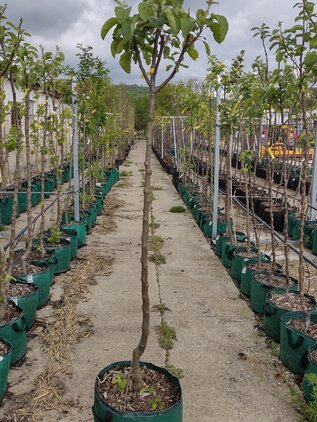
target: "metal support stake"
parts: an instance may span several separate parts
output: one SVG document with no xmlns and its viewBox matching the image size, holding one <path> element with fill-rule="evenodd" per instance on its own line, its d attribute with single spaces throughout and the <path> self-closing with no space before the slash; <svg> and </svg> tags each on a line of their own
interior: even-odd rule
<svg viewBox="0 0 317 422">
<path fill-rule="evenodd" d="M 80 222 L 79 203 L 79 183 L 78 160 L 78 133 L 77 110 L 77 105 L 76 86 L 76 82 L 72 80 L 72 97 L 73 119 L 73 159 L 74 181 L 74 216 L 75 222 Z"/>
<path fill-rule="evenodd" d="M 164 157 L 164 126 L 163 117 L 162 120 L 161 135 L 161 159 L 165 158 Z"/>
<path fill-rule="evenodd" d="M 213 201 L 213 205 L 212 226 L 212 238 L 215 239 L 217 235 L 218 211 L 219 184 L 220 159 L 220 120 L 219 101 L 218 92 L 216 92 L 216 123 L 215 142 L 214 155 L 215 153 L 214 160 L 214 178 Z"/>
<path fill-rule="evenodd" d="M 316 215 L 317 213 L 315 208 L 316 208 L 317 187 L 317 128 L 316 126 L 315 138 L 315 142 L 313 160 L 312 176 L 311 185 L 310 203 L 311 207 L 315 207 L 310 209 L 310 220 L 312 221 L 316 219 Z"/>
</svg>

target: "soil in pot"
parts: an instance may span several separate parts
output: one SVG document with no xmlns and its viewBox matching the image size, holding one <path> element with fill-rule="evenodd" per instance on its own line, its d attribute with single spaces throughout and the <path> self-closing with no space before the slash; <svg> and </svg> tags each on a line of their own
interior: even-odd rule
<svg viewBox="0 0 317 422">
<path fill-rule="evenodd" d="M 290 311 L 298 312 L 302 310 L 302 299 L 299 293 L 291 292 L 287 293 L 283 290 L 275 289 L 270 291 L 267 295 L 264 307 L 264 320 L 263 322 L 264 330 L 269 337 L 273 338 L 275 342 L 280 342 L 280 323 L 282 315 Z M 303 299 L 304 299 L 307 309 L 311 312 L 316 309 L 316 301 L 312 296 L 304 295 Z"/>
<path fill-rule="evenodd" d="M 13 365 L 17 363 L 26 353 L 27 349 L 27 345 L 26 324 L 23 311 L 20 307 L 15 305 L 13 301 L 9 300 L 6 305 L 5 315 L 0 324 L 0 336 L 12 346 L 12 348 L 10 360 L 10 364 Z"/>
<path fill-rule="evenodd" d="M 255 272 L 251 278 L 250 301 L 250 306 L 253 311 L 259 314 L 263 314 L 265 311 L 265 307 L 266 299 L 268 292 L 274 288 L 286 289 L 287 285 L 287 280 L 285 275 L 283 274 L 267 272 Z M 290 277 L 289 280 L 289 289 L 293 292 L 298 290 L 298 285 L 296 280 Z"/>
<path fill-rule="evenodd" d="M 11 347 L 9 343 L 4 339 L 0 337 L 0 401 L 2 400 L 6 392 L 8 380 L 8 375 L 10 366 L 11 358 Z"/>
<path fill-rule="evenodd" d="M 133 378 L 132 367 L 116 366 L 109 372 L 105 373 L 104 379 L 96 381 L 96 388 L 105 399 L 108 404 L 117 410 L 131 412 L 149 412 L 153 411 L 164 410 L 172 406 L 178 402 L 180 398 L 179 389 L 169 381 L 165 375 L 145 366 L 141 368 L 143 378 L 145 385 L 142 392 L 134 392 L 132 388 Z M 119 388 L 120 380 L 124 380 L 122 386 L 127 384 L 123 391 Z"/>
<path fill-rule="evenodd" d="M 34 274 L 42 272 L 42 267 L 26 262 L 25 265 L 26 271 L 23 271 L 22 264 L 19 262 L 15 262 L 12 267 L 11 271 L 11 275 L 15 276 L 16 277 L 27 274 Z"/>
<path fill-rule="evenodd" d="M 307 331 L 305 325 L 305 321 L 299 320 L 295 320 L 295 319 L 289 321 L 289 325 L 290 325 L 297 330 L 316 340 L 317 340 L 317 322 L 310 322 L 309 327 L 308 325 Z"/>
<path fill-rule="evenodd" d="M 35 321 L 39 295 L 38 292 L 38 286 L 32 283 L 27 283 L 29 284 L 14 282 L 10 282 L 7 294 L 8 298 L 18 305 L 24 312 L 25 321 L 27 329 L 30 329 L 33 325 Z"/>
</svg>

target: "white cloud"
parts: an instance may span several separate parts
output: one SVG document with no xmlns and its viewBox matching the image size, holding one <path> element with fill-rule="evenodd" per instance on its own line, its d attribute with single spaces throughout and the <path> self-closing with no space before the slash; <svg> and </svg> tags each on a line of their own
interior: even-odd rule
<svg viewBox="0 0 317 422">
<path fill-rule="evenodd" d="M 7 0 L 8 6 L 6 15 L 16 23 L 21 16 L 24 20 L 24 27 L 32 33 L 32 43 L 36 45 L 43 44 L 47 49 L 54 50 L 55 45 L 59 45 L 66 56 L 66 60 L 73 66 L 77 64 L 76 51 L 76 43 L 92 46 L 96 55 L 106 60 L 111 72 L 111 76 L 115 82 L 125 81 L 123 82 L 141 84 L 140 71 L 135 67 L 131 76 L 126 75 L 110 54 L 111 34 L 103 42 L 100 37 L 100 30 L 104 21 L 113 15 L 113 11 L 115 4 L 113 0 Z M 257 56 L 261 54 L 261 45 L 259 39 L 254 39 L 250 30 L 252 26 L 258 26 L 264 21 L 272 27 L 280 20 L 290 23 L 295 14 L 290 0 L 219 0 L 220 5 L 215 5 L 213 11 L 226 16 L 229 21 L 229 32 L 225 41 L 220 46 L 211 40 L 210 44 L 213 53 L 229 64 L 242 48 L 247 51 L 247 65 Z M 207 67 L 207 62 L 202 44 L 199 48 L 200 56 L 197 62 L 187 61 L 190 66 L 190 70 L 181 70 L 176 79 L 186 79 L 190 77 L 203 78 Z M 194 12 L 198 8 L 205 8 L 205 0 L 185 0 L 184 7 L 189 8 Z M 130 1 L 136 8 L 137 0 Z"/>
</svg>

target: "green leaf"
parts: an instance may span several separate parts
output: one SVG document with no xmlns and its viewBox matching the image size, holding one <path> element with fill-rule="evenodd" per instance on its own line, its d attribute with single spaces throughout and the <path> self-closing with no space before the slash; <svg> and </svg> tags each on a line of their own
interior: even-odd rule
<svg viewBox="0 0 317 422">
<path fill-rule="evenodd" d="M 112 27 L 118 24 L 118 19 L 113 17 L 109 19 L 103 24 L 101 31 L 101 38 L 104 39 Z"/>
<path fill-rule="evenodd" d="M 181 27 L 182 34 L 184 38 L 186 38 L 188 34 L 192 31 L 195 26 L 195 21 L 192 17 L 188 16 L 180 19 Z"/>
<path fill-rule="evenodd" d="M 128 18 L 130 14 L 131 10 L 131 7 L 115 7 L 115 14 L 119 22 L 120 22 Z"/>
<path fill-rule="evenodd" d="M 166 66 L 166 71 L 168 71 L 174 66 L 170 64 Z"/>
<path fill-rule="evenodd" d="M 194 60 L 198 60 L 196 59 L 200 56 L 199 55 L 198 51 L 194 48 L 192 47 L 188 49 L 187 52 L 190 57 Z"/>
<path fill-rule="evenodd" d="M 143 2 L 139 4 L 138 9 L 139 14 L 142 20 L 143 21 L 145 22 L 149 21 L 150 17 L 157 17 L 157 14 L 154 13 L 153 5 L 150 3 L 145 3 Z"/>
<path fill-rule="evenodd" d="M 202 9 L 198 9 L 196 13 L 196 17 L 197 21 L 199 21 L 201 23 L 205 23 L 206 19 L 206 11 Z"/>
<path fill-rule="evenodd" d="M 172 11 L 169 7 L 164 7 L 163 10 L 164 15 L 165 15 L 169 25 L 173 34 L 176 35 L 178 31 L 177 30 L 177 25 L 175 17 Z"/>
<path fill-rule="evenodd" d="M 203 42 L 204 44 L 207 56 L 210 56 L 211 52 L 209 45 L 206 41 Z"/>
<path fill-rule="evenodd" d="M 132 33 L 131 28 L 131 19 L 127 19 L 123 21 L 121 25 L 121 31 L 122 35 L 125 40 L 130 40 L 131 38 Z"/>
<path fill-rule="evenodd" d="M 305 64 L 307 68 L 311 69 L 312 67 L 317 65 L 317 53 L 315 52 L 308 52 L 305 58 Z"/>
<path fill-rule="evenodd" d="M 209 25 L 208 25 L 212 33 L 214 38 L 217 43 L 222 43 L 225 38 L 228 31 L 228 22 L 227 20 L 224 16 L 220 15 L 216 15 L 214 13 L 209 21 Z"/>
<path fill-rule="evenodd" d="M 126 73 L 130 74 L 131 72 L 131 62 L 132 54 L 129 52 L 124 52 L 121 56 L 119 62 L 119 63 L 121 67 Z"/>
</svg>

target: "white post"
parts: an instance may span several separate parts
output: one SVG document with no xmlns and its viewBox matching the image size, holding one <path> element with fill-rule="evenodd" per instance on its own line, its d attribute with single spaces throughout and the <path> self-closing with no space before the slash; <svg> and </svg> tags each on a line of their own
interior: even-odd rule
<svg viewBox="0 0 317 422">
<path fill-rule="evenodd" d="M 218 211 L 219 184 L 220 159 L 220 120 L 219 101 L 218 92 L 216 92 L 216 126 L 215 141 L 214 156 L 214 179 L 213 200 L 213 204 L 212 227 L 212 239 L 215 239 L 217 235 Z"/>
<path fill-rule="evenodd" d="M 77 97 L 75 92 L 76 90 L 76 82 L 72 80 L 72 98 L 73 120 L 73 160 L 74 182 L 74 216 L 75 222 L 80 222 L 79 203 L 79 185 L 78 162 L 78 133 L 77 110 Z"/>
</svg>

